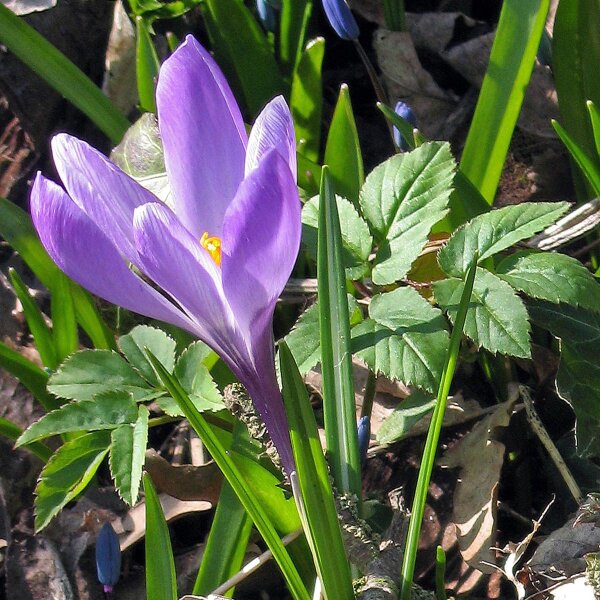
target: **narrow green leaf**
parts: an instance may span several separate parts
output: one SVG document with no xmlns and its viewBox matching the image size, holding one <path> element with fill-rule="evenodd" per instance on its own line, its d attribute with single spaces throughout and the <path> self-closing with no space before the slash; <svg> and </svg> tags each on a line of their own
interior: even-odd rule
<svg viewBox="0 0 600 600">
<path fill-rule="evenodd" d="M 56 373 L 51 376 L 48 386 L 49 391 L 62 398 L 82 400 L 91 400 L 98 394 L 115 390 L 120 390 L 132 393 L 135 399 L 140 399 L 147 395 L 151 390 L 145 380 L 117 353 L 105 350 L 83 350 L 70 356 Z"/>
<path fill-rule="evenodd" d="M 259 25 L 241 0 L 205 0 L 205 17 L 217 59 L 226 74 L 232 69 L 235 78 L 239 83 L 250 113 L 255 116 L 270 99 L 284 92 L 284 84 L 268 42 Z"/>
<path fill-rule="evenodd" d="M 303 526 L 311 547 L 314 561 L 321 581 L 325 598 L 340 600 L 350 600 L 354 598 L 351 573 L 342 538 L 328 472 L 327 464 L 324 458 L 315 418 L 305 386 L 290 351 L 283 341 L 279 349 L 280 372 L 283 384 L 282 392 L 289 422 L 290 434 L 296 467 L 296 473 L 291 474 L 292 482 L 297 478 L 300 496 L 295 499 L 301 508 L 300 513 L 303 520 Z"/>
<path fill-rule="evenodd" d="M 360 460 L 359 456 L 352 365 L 352 355 L 350 347 L 350 331 L 346 284 L 342 254 L 342 239 L 336 200 L 328 168 L 324 166 L 322 174 L 318 235 L 318 266 L 317 270 L 321 353 L 321 364 L 323 384 L 323 404 L 327 450 L 335 483 L 340 492 L 353 494 L 361 499 Z"/>
<path fill-rule="evenodd" d="M 52 87 L 78 108 L 110 138 L 113 143 L 118 143 L 129 126 L 128 121 L 93 82 L 76 66 L 72 62 L 22 19 L 18 17 L 5 6 L 0 3 L 0 41 L 31 69 L 39 75 Z"/>
<path fill-rule="evenodd" d="M 63 444 L 50 459 L 42 471 L 35 492 L 35 528 L 37 532 L 43 529 L 60 510 L 83 491 L 89 483 L 108 452 L 110 441 L 110 434 L 105 431 L 97 431 L 76 438 Z"/>
<path fill-rule="evenodd" d="M 384 16 L 386 28 L 392 31 L 405 31 L 406 29 L 404 0 L 384 0 Z"/>
<path fill-rule="evenodd" d="M 150 34 L 148 22 L 140 16 L 135 18 L 136 24 L 136 74 L 138 95 L 141 109 L 147 112 L 156 113 L 155 94 L 155 81 L 158 75 L 160 65 L 157 53 Z"/>
<path fill-rule="evenodd" d="M 115 486 L 121 498 L 132 507 L 137 502 L 148 437 L 148 426 L 149 414 L 148 410 L 143 404 L 137 407 L 137 419 L 124 424 L 112 430 L 109 463 Z"/>
<path fill-rule="evenodd" d="M 478 216 L 456 230 L 444 248 L 439 252 L 438 261 L 445 273 L 451 276 L 464 277 L 472 259 L 476 252 L 479 257 L 479 263 L 520 241 L 528 238 L 552 224 L 567 211 L 569 206 L 567 202 L 528 203 L 504 207 Z"/>
<path fill-rule="evenodd" d="M 494 199 L 513 131 L 519 115 L 525 93 L 534 65 L 549 7 L 549 0 L 504 0 L 488 66 L 463 152 L 460 166 L 463 173 L 481 193 L 491 206 Z"/>
<path fill-rule="evenodd" d="M 596 106 L 593 102 L 588 100 L 586 104 L 588 109 L 591 125 L 592 123 L 592 130 L 594 138 L 594 142 L 596 150 L 596 154 L 600 157 L 600 112 Z"/>
<path fill-rule="evenodd" d="M 168 528 L 160 502 L 149 475 L 143 474 L 143 484 L 145 496 L 146 516 L 145 555 L 146 585 L 146 600 L 177 600 L 178 596 L 174 558 Z"/>
<path fill-rule="evenodd" d="M 77 402 L 72 402 L 50 412 L 31 425 L 19 439 L 16 445 L 19 446 L 55 435 L 71 432 L 113 429 L 122 424 L 130 424 L 136 421 L 138 414 L 138 409 L 136 404 L 129 394 L 121 391 L 111 391 L 97 396 L 92 400 Z"/>
<path fill-rule="evenodd" d="M 304 43 L 308 23 L 312 10 L 312 0 L 282 0 L 282 7 L 281 12 L 279 45 L 280 49 L 279 53 L 283 71 L 286 77 L 290 77 L 296 68 L 298 64 Z"/>
<path fill-rule="evenodd" d="M 360 206 L 364 217 L 369 224 L 379 246 L 372 275 L 374 283 L 381 285 L 392 283 L 406 276 L 412 264 L 426 244 L 431 228 L 444 217 L 448 210 L 448 201 L 452 188 L 455 165 L 448 143 L 429 142 L 409 153 L 395 155 L 374 169 L 368 177 L 360 196 Z"/>
<path fill-rule="evenodd" d="M 293 118 L 294 126 L 300 152 L 311 161 L 318 162 L 320 145 L 322 104 L 322 79 L 321 70 L 325 47 L 325 39 L 320 37 L 310 41 L 301 55 L 299 62 L 293 76 L 291 91 L 290 107 Z"/>
<path fill-rule="evenodd" d="M 57 357 L 51 330 L 46 324 L 44 316 L 27 288 L 16 271 L 12 268 L 9 268 L 9 275 L 12 285 L 22 306 L 28 326 L 43 364 L 50 369 L 55 369 L 59 363 Z"/>
<path fill-rule="evenodd" d="M 5 437 L 13 441 L 15 441 L 21 436 L 23 432 L 22 428 L 10 421 L 0 416 L 0 435 Z M 53 453 L 51 449 L 41 442 L 34 442 L 23 446 L 24 449 L 29 451 L 45 463 L 49 460 Z"/>
<path fill-rule="evenodd" d="M 559 123 L 553 120 L 552 124 L 555 130 L 573 158 L 582 171 L 593 190 L 596 196 L 600 196 L 600 160 L 591 158 L 577 142 L 563 129 Z"/>
<path fill-rule="evenodd" d="M 342 259 L 347 279 L 359 280 L 369 272 L 368 259 L 374 243 L 367 224 L 361 217 L 352 203 L 341 196 L 335 196 L 339 218 L 342 240 Z M 303 225 L 302 240 L 310 255 L 316 260 L 317 254 L 317 246 L 319 215 L 319 197 L 317 196 L 305 203 L 302 212 L 302 221 Z"/>
<path fill-rule="evenodd" d="M 478 267 L 464 328 L 465 334 L 479 347 L 483 347 L 491 352 L 524 358 L 531 358 L 529 334 L 530 330 L 527 312 L 523 303 L 510 285 L 485 269 Z M 437 301 L 447 312 L 452 322 L 456 320 L 465 283 L 460 279 L 450 278 L 433 283 L 434 294 Z"/>
<path fill-rule="evenodd" d="M 238 468 L 201 414 L 197 412 L 190 399 L 180 384 L 160 363 L 149 351 L 149 357 L 155 369 L 171 395 L 178 403 L 182 411 L 203 442 L 252 519 L 256 527 L 270 549 L 283 574 L 292 596 L 297 600 L 308 600 L 310 597 L 286 549 L 283 545 L 268 515 L 249 488 Z"/>
<path fill-rule="evenodd" d="M 79 341 L 77 323 L 72 292 L 73 285 L 66 276 L 62 275 L 57 277 L 56 284 L 52 287 L 51 304 L 51 314 L 52 318 L 54 342 L 58 358 L 60 362 L 73 353 L 79 348 Z"/>
<path fill-rule="evenodd" d="M 351 104 L 348 86 L 344 84 L 340 87 L 340 92 L 331 123 L 326 144 L 324 162 L 330 169 L 330 175 L 333 181 L 335 192 L 347 198 L 358 206 L 359 193 L 364 181 L 364 170 L 361 149 Z"/>
<path fill-rule="evenodd" d="M 559 253 L 544 253 L 529 251 L 522 251 L 514 254 L 504 259 L 497 265 L 496 274 L 516 289 L 532 297 L 555 303 L 564 303 L 600 312 L 600 286 L 597 280 L 580 262 L 573 258 Z"/>
<path fill-rule="evenodd" d="M 52 410 L 59 407 L 62 403 L 47 392 L 48 374 L 23 356 L 10 348 L 2 342 L 0 342 L 0 366 L 17 378 L 34 396 L 46 411 Z"/>
<path fill-rule="evenodd" d="M 435 404 L 435 399 L 428 393 L 416 390 L 406 399 L 401 401 L 391 414 L 383 421 L 376 435 L 377 443 L 384 444 L 389 444 L 399 440 L 409 433 L 412 427 L 426 415 L 433 411 Z"/>
<path fill-rule="evenodd" d="M 377 102 L 377 107 L 391 124 L 396 127 L 406 142 L 410 150 L 414 150 L 416 146 L 414 131 L 415 129 L 411 123 L 399 115 L 391 108 L 381 102 Z"/>
</svg>

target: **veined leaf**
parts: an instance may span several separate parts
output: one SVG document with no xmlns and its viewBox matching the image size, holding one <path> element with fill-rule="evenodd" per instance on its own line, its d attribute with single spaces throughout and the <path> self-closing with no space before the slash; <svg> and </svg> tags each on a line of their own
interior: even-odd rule
<svg viewBox="0 0 600 600">
<path fill-rule="evenodd" d="M 110 438 L 110 433 L 105 431 L 96 431 L 76 438 L 63 444 L 48 462 L 42 471 L 35 492 L 36 496 L 35 505 L 35 528 L 37 532 L 43 529 L 58 512 L 70 501 L 82 492 L 89 483 L 109 450 Z"/>
<path fill-rule="evenodd" d="M 372 275 L 374 283 L 381 285 L 392 283 L 404 277 L 426 243 L 431 228 L 446 215 L 454 174 L 455 163 L 447 143 L 432 142 L 424 144 L 412 152 L 396 155 L 374 169 L 367 179 L 360 195 L 360 206 L 364 217 L 369 224 L 379 246 Z"/>
<path fill-rule="evenodd" d="M 342 258 L 345 268 L 347 278 L 356 280 L 366 275 L 369 269 L 368 258 L 372 248 L 373 240 L 367 225 L 351 202 L 340 196 L 336 196 L 336 201 L 339 217 L 343 248 Z M 306 202 L 302 210 L 302 216 L 303 228 L 302 239 L 312 257 L 316 260 L 317 252 L 318 219 L 319 209 L 319 197 L 317 196 Z"/>
<path fill-rule="evenodd" d="M 600 313 L 600 286 L 592 274 L 577 260 L 564 254 L 527 251 L 516 253 L 502 260 L 496 267 L 496 274 L 516 289 L 531 297 L 555 303 L 564 303 L 589 309 Z"/>
<path fill-rule="evenodd" d="M 470 265 L 473 256 L 477 253 L 479 257 L 477 264 L 524 239 L 528 238 L 552 224 L 567 210 L 569 205 L 564 202 L 548 203 L 528 203 L 504 207 L 478 216 L 456 230 L 446 245 L 439 253 L 439 264 L 446 274 L 457 277 L 464 277 Z"/>
<path fill-rule="evenodd" d="M 30 426 L 17 441 L 17 446 L 19 446 L 54 435 L 70 432 L 113 429 L 121 425 L 135 422 L 138 414 L 137 406 L 131 395 L 121 391 L 112 391 L 98 395 L 92 400 L 87 400 L 79 402 L 72 402 L 52 411 Z"/>
<path fill-rule="evenodd" d="M 70 356 L 56 373 L 51 376 L 48 386 L 48 390 L 60 397 L 64 398 L 82 400 L 91 400 L 98 394 L 115 390 L 120 390 L 132 393 L 135 399 L 141 399 L 152 391 L 146 381 L 117 353 L 105 350 L 83 350 Z"/>
<path fill-rule="evenodd" d="M 479 347 L 483 347 L 493 353 L 498 353 L 525 358 L 530 358 L 529 322 L 527 312 L 523 303 L 510 285 L 485 269 L 477 268 L 473 289 L 463 332 Z M 451 320 L 455 321 L 464 287 L 464 280 L 452 278 L 433 283 L 434 294 L 437 301 L 448 313 Z"/>
<path fill-rule="evenodd" d="M 119 495 L 130 507 L 136 503 L 139 493 L 148 435 L 148 426 L 149 414 L 148 409 L 143 405 L 139 405 L 137 419 L 133 422 L 123 424 L 112 431 L 109 463 L 112 475 Z"/>
</svg>

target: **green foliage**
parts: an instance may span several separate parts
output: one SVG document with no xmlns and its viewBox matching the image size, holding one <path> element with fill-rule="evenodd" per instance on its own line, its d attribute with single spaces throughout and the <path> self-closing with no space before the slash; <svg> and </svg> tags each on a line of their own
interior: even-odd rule
<svg viewBox="0 0 600 600">
<path fill-rule="evenodd" d="M 173 19 L 183 15 L 189 10 L 200 3 L 201 0 L 127 0 L 133 16 L 142 16 L 150 22 L 156 19 Z"/>
<path fill-rule="evenodd" d="M 304 45 L 305 36 L 308 23 L 312 10 L 313 0 L 281 0 L 282 8 L 281 12 L 279 44 L 280 48 L 279 56 L 281 64 L 282 71 L 286 77 L 290 76 L 298 66 Z"/>
<path fill-rule="evenodd" d="M 137 85 L 140 108 L 147 112 L 156 113 L 155 92 L 155 80 L 158 75 L 160 63 L 150 33 L 150 27 L 147 21 L 140 16 L 136 16 L 136 69 Z"/>
<path fill-rule="evenodd" d="M 381 444 L 390 444 L 403 438 L 411 429 L 415 424 L 432 411 L 435 405 L 435 399 L 428 393 L 416 389 L 407 399 L 403 400 L 385 420 L 381 426 L 377 433 L 377 441 Z"/>
</svg>

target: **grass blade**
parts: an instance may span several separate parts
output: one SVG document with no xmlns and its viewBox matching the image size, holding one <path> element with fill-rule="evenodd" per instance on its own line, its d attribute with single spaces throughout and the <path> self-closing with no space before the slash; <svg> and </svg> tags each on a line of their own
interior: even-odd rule
<svg viewBox="0 0 600 600">
<path fill-rule="evenodd" d="M 305 37 L 307 25 L 312 11 L 312 0 L 282 0 L 282 6 L 280 28 L 280 60 L 284 75 L 289 78 L 295 70 L 301 55 Z"/>
<path fill-rule="evenodd" d="M 592 129 L 594 137 L 594 144 L 596 149 L 596 153 L 600 158 L 600 112 L 596 106 L 592 101 L 587 101 L 587 106 L 592 126 Z"/>
<path fill-rule="evenodd" d="M 149 30 L 148 23 L 139 15 L 136 19 L 136 73 L 138 94 L 140 106 L 142 110 L 147 112 L 156 113 L 155 94 L 155 79 L 157 78 L 160 65 L 159 60 Z"/>
<path fill-rule="evenodd" d="M 353 493 L 359 500 L 361 496 L 360 461 L 359 455 L 354 388 L 351 357 L 349 317 L 341 234 L 336 200 L 328 167 L 323 167 L 319 209 L 317 277 L 318 281 L 319 314 L 325 429 L 328 455 L 335 483 L 341 493 Z"/>
<path fill-rule="evenodd" d="M 535 61 L 549 6 L 549 0 L 504 0 L 490 59 L 464 149 L 460 167 L 466 177 L 480 192 L 489 204 L 493 203 L 506 155 Z"/>
<path fill-rule="evenodd" d="M 58 358 L 61 363 L 68 356 L 76 351 L 79 346 L 77 323 L 72 293 L 72 286 L 71 281 L 65 275 L 57 278 L 56 286 L 53 286 L 51 300 L 51 312 L 53 327 L 54 342 Z"/>
<path fill-rule="evenodd" d="M 448 396 L 459 356 L 460 343 L 472 293 L 477 265 L 477 256 L 475 256 L 468 271 L 463 292 L 451 337 L 446 361 L 439 385 L 436 403 L 428 432 L 419 473 L 410 519 L 402 568 L 402 575 L 401 600 L 410 600 L 419 539 L 429 484 L 434 462 Z"/>
<path fill-rule="evenodd" d="M 63 54 L 23 20 L 17 16 L 4 5 L 0 4 L 0 39 L 4 45 L 30 68 L 40 76 L 53 88 L 84 113 L 115 144 L 119 142 L 130 125 L 125 117 L 87 76 Z"/>
</svg>

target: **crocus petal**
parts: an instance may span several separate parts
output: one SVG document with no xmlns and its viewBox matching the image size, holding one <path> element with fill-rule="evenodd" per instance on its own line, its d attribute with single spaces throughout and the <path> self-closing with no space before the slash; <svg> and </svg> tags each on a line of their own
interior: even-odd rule
<svg viewBox="0 0 600 600">
<path fill-rule="evenodd" d="M 135 265 L 136 257 L 132 233 L 133 213 L 136 207 L 151 201 L 156 201 L 155 197 L 107 159 L 106 157 L 83 141 L 65 134 L 59 134 L 52 139 L 52 149 L 55 165 L 68 194 L 74 201 L 103 232 L 122 255 Z"/>
<path fill-rule="evenodd" d="M 287 164 L 276 150 L 271 150 L 261 161 L 259 165 L 242 183 L 225 216 L 222 241 L 222 276 L 224 293 L 238 322 L 243 330 L 251 332 L 253 322 L 264 321 L 263 314 L 272 313 L 276 301 L 289 277 L 298 253 L 301 232 L 300 203 L 296 186 Z"/>
<path fill-rule="evenodd" d="M 243 178 L 247 138 L 242 117 L 232 93 L 220 70 L 208 52 L 193 37 L 188 36 L 185 41 L 161 67 L 157 88 L 157 109 L 168 177 L 173 194 L 173 200 L 176 214 L 193 235 L 198 238 L 206 231 L 212 236 L 220 236 L 224 212 Z"/>
<path fill-rule="evenodd" d="M 134 235 L 141 270 L 171 296 L 196 323 L 196 328 L 201 338 L 218 352 L 225 351 L 225 340 L 220 337 L 234 328 L 232 316 L 222 291 L 219 270 L 208 253 L 179 221 L 174 213 L 165 205 L 158 203 L 152 203 L 136 209 L 134 217 Z"/>
<path fill-rule="evenodd" d="M 249 139 L 246 157 L 245 170 L 246 175 L 256 168 L 263 157 L 269 150 L 275 148 L 288 164 L 295 180 L 297 172 L 296 147 L 295 134 L 291 114 L 286 102 L 282 96 L 278 96 L 268 103 L 258 116 L 252 129 Z"/>
<path fill-rule="evenodd" d="M 107 237 L 58 185 L 38 174 L 34 182 L 31 193 L 31 215 L 42 243 L 55 263 L 70 277 L 91 292 L 110 302 L 144 315 L 171 323 L 193 331 L 194 324 L 170 302 L 132 272 Z"/>
</svg>

